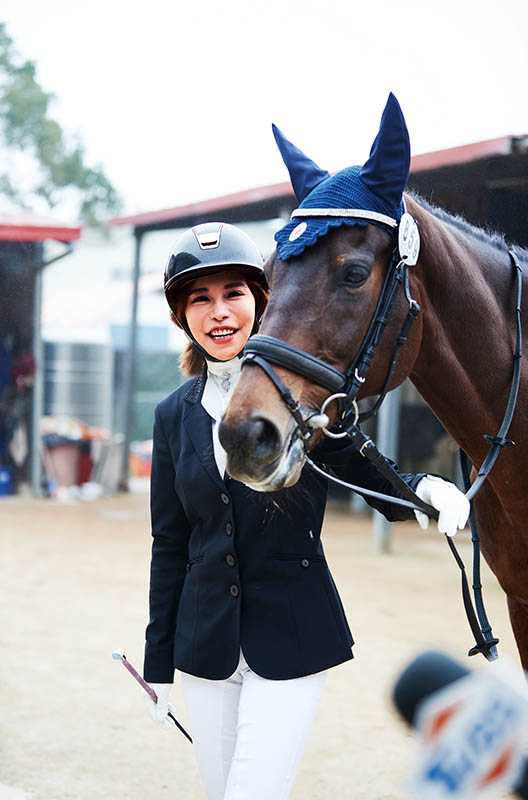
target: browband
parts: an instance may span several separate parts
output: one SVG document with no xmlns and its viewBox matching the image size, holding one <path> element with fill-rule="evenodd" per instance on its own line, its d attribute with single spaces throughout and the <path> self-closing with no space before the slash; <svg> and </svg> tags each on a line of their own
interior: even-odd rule
<svg viewBox="0 0 528 800">
<path fill-rule="evenodd" d="M 335 208 L 297 208 L 291 214 L 291 218 L 298 217 L 344 217 L 365 219 L 379 222 L 394 228 L 398 226 L 397 220 L 387 215 L 373 211 L 361 209 Z"/>
</svg>

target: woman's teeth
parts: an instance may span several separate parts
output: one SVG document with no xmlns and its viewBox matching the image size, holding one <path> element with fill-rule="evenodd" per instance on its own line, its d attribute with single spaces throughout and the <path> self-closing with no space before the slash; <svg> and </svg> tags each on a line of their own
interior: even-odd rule
<svg viewBox="0 0 528 800">
<path fill-rule="evenodd" d="M 213 331 L 209 334 L 214 338 L 224 338 L 230 336 L 234 333 L 235 333 L 235 329 L 223 329 L 221 330 L 217 331 Z"/>
</svg>

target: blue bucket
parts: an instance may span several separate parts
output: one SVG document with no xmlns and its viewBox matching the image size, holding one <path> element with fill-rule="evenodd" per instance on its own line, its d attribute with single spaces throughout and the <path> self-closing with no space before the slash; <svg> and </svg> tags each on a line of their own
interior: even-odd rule
<svg viewBox="0 0 528 800">
<path fill-rule="evenodd" d="M 10 495 L 12 492 L 12 486 L 13 484 L 12 479 L 13 477 L 11 468 L 0 466 L 0 498 Z"/>
</svg>

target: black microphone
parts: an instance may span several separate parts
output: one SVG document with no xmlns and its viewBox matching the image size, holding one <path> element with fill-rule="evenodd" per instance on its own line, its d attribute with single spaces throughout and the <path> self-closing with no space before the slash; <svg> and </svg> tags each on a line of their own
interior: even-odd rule
<svg viewBox="0 0 528 800">
<path fill-rule="evenodd" d="M 431 695 L 444 688 L 459 679 L 469 674 L 470 670 L 464 667 L 450 657 L 438 651 L 427 651 L 414 659 L 402 672 L 395 685 L 393 692 L 393 702 L 396 708 L 408 725 L 414 728 L 416 715 L 421 703 Z"/>
<path fill-rule="evenodd" d="M 427 700 L 456 681 L 468 675 L 472 672 L 447 655 L 437 651 L 428 651 L 415 658 L 404 670 L 400 675 L 394 687 L 392 697 L 394 705 L 407 724 L 412 727 L 416 727 L 418 714 L 423 702 Z M 528 761 L 524 758 L 521 773 L 511 791 L 520 797 L 528 799 Z"/>
</svg>

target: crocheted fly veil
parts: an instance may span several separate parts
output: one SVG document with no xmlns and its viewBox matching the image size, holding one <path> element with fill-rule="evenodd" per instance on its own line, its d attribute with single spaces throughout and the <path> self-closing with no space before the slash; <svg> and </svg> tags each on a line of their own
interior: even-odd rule
<svg viewBox="0 0 528 800">
<path fill-rule="evenodd" d="M 288 140 L 277 127 L 273 125 L 274 136 L 288 171 L 299 206 L 292 214 L 290 221 L 275 234 L 278 254 L 283 261 L 299 255 L 332 228 L 344 225 L 364 226 L 369 223 L 381 225 L 391 230 L 397 226 L 404 211 L 402 197 L 408 176 L 410 164 L 410 146 L 409 137 L 402 111 L 395 96 L 390 93 L 381 120 L 380 127 L 371 149 L 369 157 L 363 166 L 353 166 L 346 168 L 331 176 L 319 167 Z"/>
</svg>

